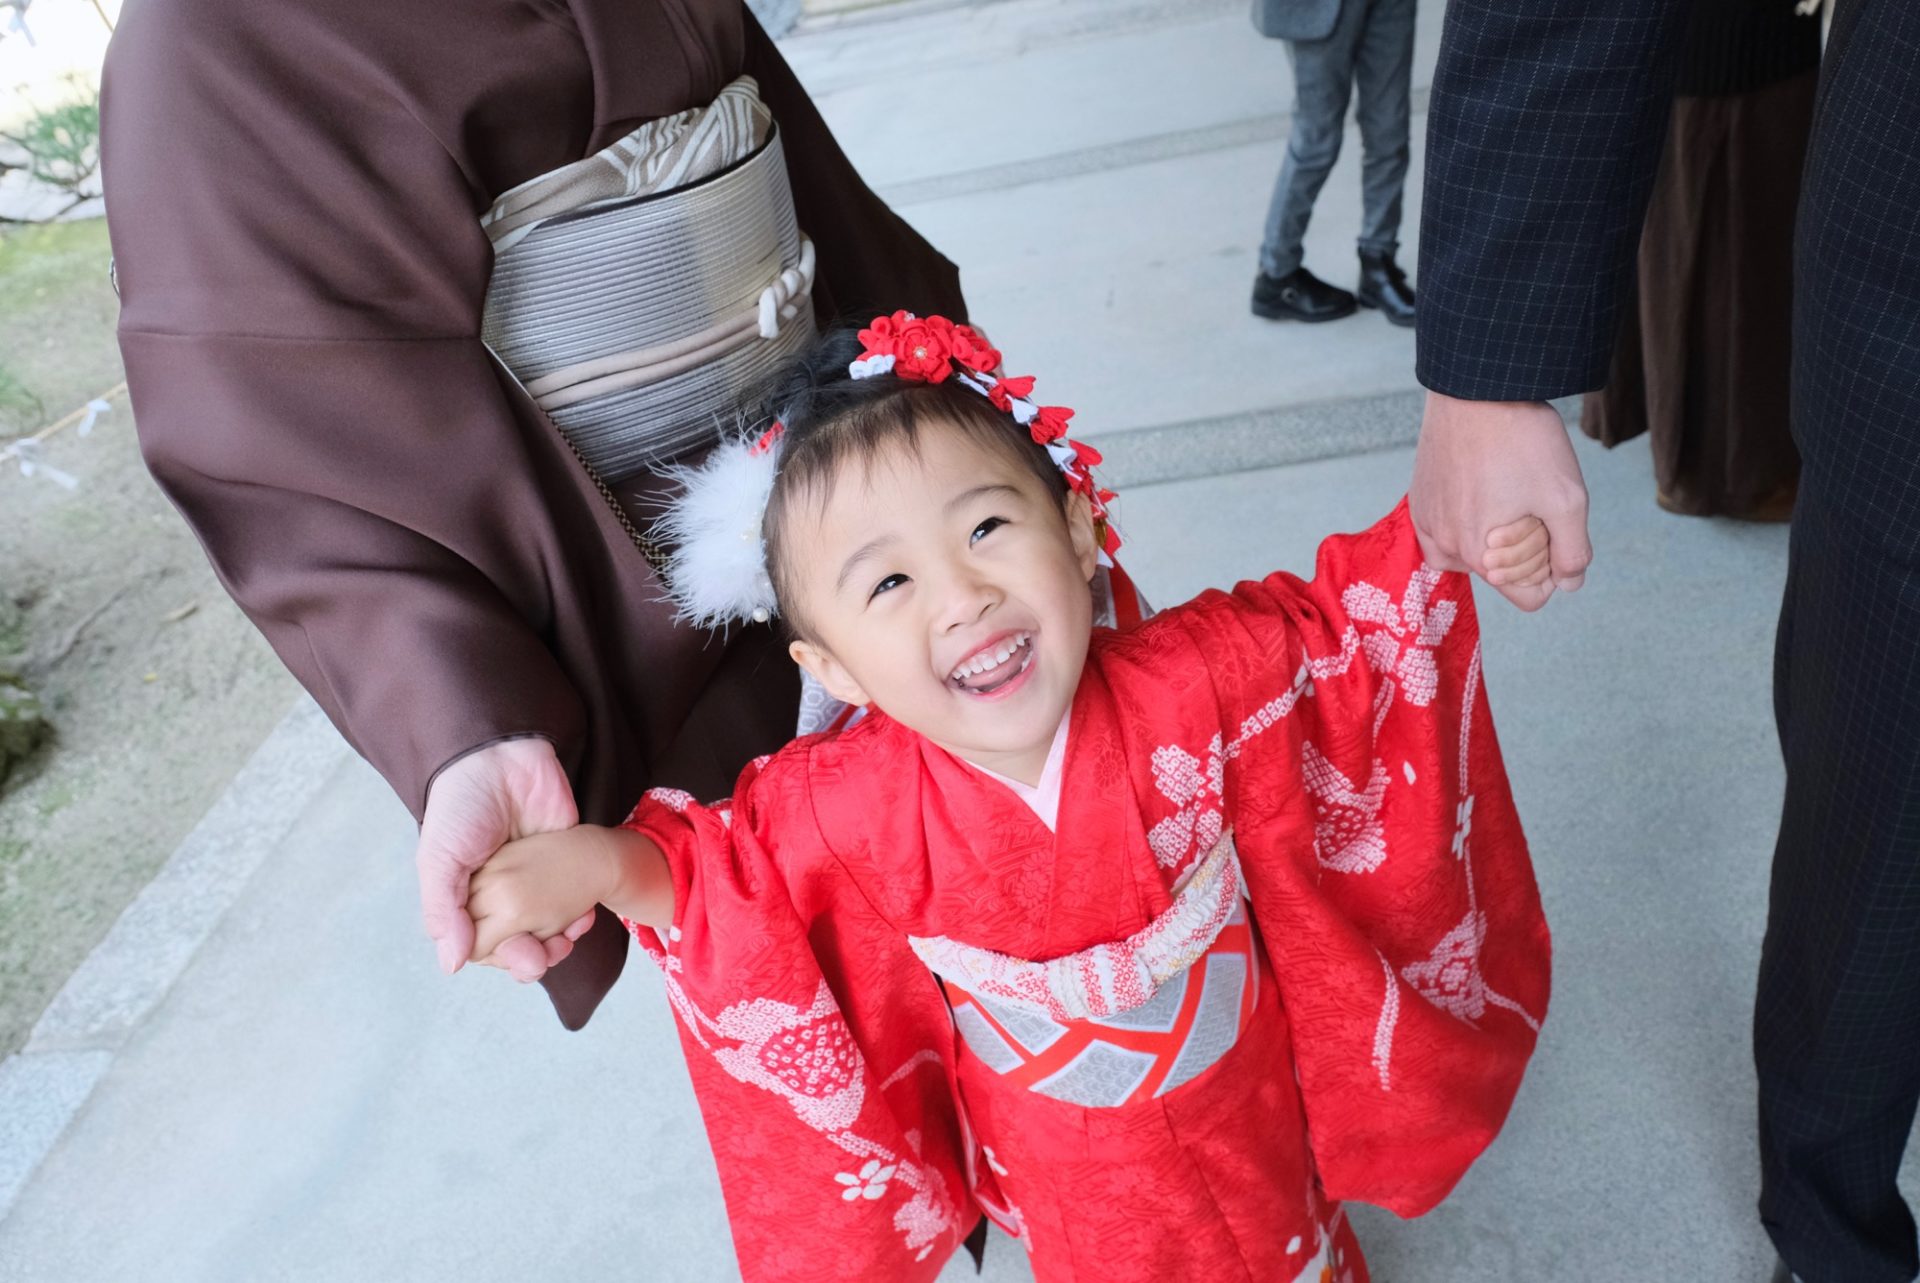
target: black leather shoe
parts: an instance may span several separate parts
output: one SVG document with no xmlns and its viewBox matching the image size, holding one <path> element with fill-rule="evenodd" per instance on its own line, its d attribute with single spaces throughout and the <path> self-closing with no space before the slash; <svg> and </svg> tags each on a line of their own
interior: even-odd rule
<svg viewBox="0 0 1920 1283">
<path fill-rule="evenodd" d="M 1798 1276 L 1791 1271 L 1784 1261 L 1779 1261 L 1770 1283 L 1802 1283 Z"/>
<path fill-rule="evenodd" d="M 1330 321 L 1351 315 L 1357 307 L 1354 294 L 1319 280 L 1301 266 L 1284 277 L 1272 277 L 1263 272 L 1257 276 L 1253 290 L 1251 308 L 1254 314 L 1263 318 L 1280 320 L 1289 319 L 1310 322 Z"/>
<path fill-rule="evenodd" d="M 1362 253 L 1360 257 L 1361 269 L 1356 299 L 1360 306 L 1379 309 L 1393 325 L 1404 327 L 1414 326 L 1416 297 L 1405 276 L 1391 255 L 1374 255 Z"/>
</svg>

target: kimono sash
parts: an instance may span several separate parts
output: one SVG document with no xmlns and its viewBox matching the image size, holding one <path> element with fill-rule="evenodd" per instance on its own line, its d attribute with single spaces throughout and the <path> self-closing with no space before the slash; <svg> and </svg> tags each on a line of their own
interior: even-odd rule
<svg viewBox="0 0 1920 1283">
<path fill-rule="evenodd" d="M 1224 834 L 1189 873 L 1175 902 L 1145 927 L 1123 940 L 1100 944 L 1045 962 L 1024 960 L 939 937 L 907 937 L 916 954 L 940 979 L 1054 1021 L 1113 1018 L 1146 1005 L 1209 951 L 1240 903 L 1242 882 L 1230 835 Z"/>
<path fill-rule="evenodd" d="M 798 229 L 781 138 L 752 78 L 740 77 L 708 106 L 646 124 L 599 152 L 504 193 L 481 219 L 495 246 L 495 263 L 483 309 L 482 340 L 553 422 L 598 481 L 612 483 L 673 460 L 713 441 L 730 420 L 724 409 L 794 356 L 812 337 L 813 245 Z"/>
<path fill-rule="evenodd" d="M 974 1056 L 1008 1082 L 1046 1096 L 1086 1107 L 1116 1107 L 1148 1100 L 1192 1081 L 1230 1051 L 1253 1016 L 1265 962 L 1247 913 L 1231 836 L 1225 835 L 1191 872 L 1172 905 L 1136 934 L 1042 963 L 1015 958 L 945 939 L 908 938 L 912 948 L 943 983 L 960 1036 Z"/>
</svg>

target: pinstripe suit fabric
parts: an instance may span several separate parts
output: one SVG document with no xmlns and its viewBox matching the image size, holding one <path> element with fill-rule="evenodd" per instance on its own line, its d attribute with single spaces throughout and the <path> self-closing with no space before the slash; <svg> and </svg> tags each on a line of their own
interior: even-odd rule
<svg viewBox="0 0 1920 1283">
<path fill-rule="evenodd" d="M 1920 5 L 1910 0 L 1841 0 L 1833 21 L 1797 229 L 1792 416 L 1805 464 L 1777 645 L 1775 700 L 1788 778 L 1754 1021 L 1763 1171 L 1760 1214 L 1783 1257 L 1809 1283 L 1908 1283 L 1920 1268 L 1913 1220 L 1894 1183 L 1920 1097 L 1920 136 Z M 1685 6 L 1656 0 L 1452 0 L 1432 99 L 1422 240 L 1418 375 L 1428 388 L 1471 399 L 1538 399 L 1590 389 L 1603 382 L 1615 320 L 1664 126 L 1667 54 Z"/>
</svg>

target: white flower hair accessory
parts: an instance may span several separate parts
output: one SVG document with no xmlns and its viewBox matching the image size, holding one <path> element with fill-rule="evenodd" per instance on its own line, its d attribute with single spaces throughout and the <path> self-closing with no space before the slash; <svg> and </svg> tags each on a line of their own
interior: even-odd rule
<svg viewBox="0 0 1920 1283">
<path fill-rule="evenodd" d="M 665 473 L 683 492 L 658 523 L 659 532 L 672 548 L 667 567 L 668 593 L 678 608 L 675 619 L 704 628 L 724 628 L 736 622 L 768 622 L 778 609 L 765 557 L 764 518 L 777 471 L 784 426 L 776 421 L 760 437 L 736 436 L 718 444 L 698 466 L 668 468 Z"/>
</svg>

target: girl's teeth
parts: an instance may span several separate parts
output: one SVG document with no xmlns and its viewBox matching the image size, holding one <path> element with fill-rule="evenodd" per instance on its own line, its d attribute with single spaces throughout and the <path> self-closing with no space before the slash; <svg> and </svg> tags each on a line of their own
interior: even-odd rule
<svg viewBox="0 0 1920 1283">
<path fill-rule="evenodd" d="M 1002 643 L 991 652 L 979 655 L 958 667 L 952 675 L 957 679 L 988 672 L 1004 663 L 1028 644 L 1031 636 L 1023 633 Z"/>
</svg>

